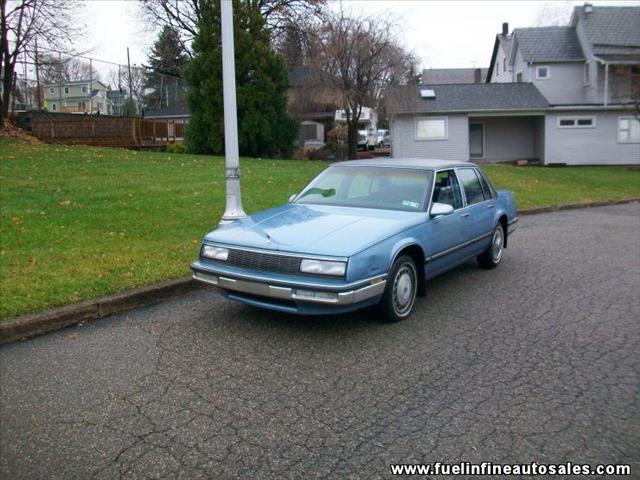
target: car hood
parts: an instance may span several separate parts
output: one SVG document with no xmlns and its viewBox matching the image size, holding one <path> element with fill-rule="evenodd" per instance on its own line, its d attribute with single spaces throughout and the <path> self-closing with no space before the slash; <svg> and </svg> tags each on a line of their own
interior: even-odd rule
<svg viewBox="0 0 640 480">
<path fill-rule="evenodd" d="M 359 252 L 391 236 L 426 220 L 426 212 L 412 212 L 328 206 L 295 205 L 290 204 L 261 212 L 219 228 L 206 236 L 204 241 L 247 247 L 299 253 L 338 256 L 349 256 Z"/>
</svg>

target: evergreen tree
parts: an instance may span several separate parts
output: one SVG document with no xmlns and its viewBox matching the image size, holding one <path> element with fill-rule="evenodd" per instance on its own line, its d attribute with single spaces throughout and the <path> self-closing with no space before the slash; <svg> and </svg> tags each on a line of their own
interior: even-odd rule
<svg viewBox="0 0 640 480">
<path fill-rule="evenodd" d="M 148 65 L 145 66 L 146 70 L 144 88 L 151 91 L 145 98 L 145 103 L 148 109 L 158 109 L 178 101 L 183 101 L 183 83 L 181 78 L 186 62 L 186 56 L 183 52 L 177 33 L 166 25 L 159 34 L 148 56 Z"/>
<path fill-rule="evenodd" d="M 290 155 L 297 132 L 297 123 L 286 111 L 288 78 L 285 64 L 272 48 L 268 31 L 257 0 L 234 0 L 234 32 L 238 122 L 238 140 L 241 155 L 257 157 L 281 157 Z M 219 0 L 201 0 L 202 19 L 199 24 L 199 30 L 193 42 L 193 56 L 186 69 L 187 88 L 191 117 L 187 132 L 187 143 L 190 150 L 199 153 L 221 153 L 224 149 L 222 58 Z"/>
</svg>

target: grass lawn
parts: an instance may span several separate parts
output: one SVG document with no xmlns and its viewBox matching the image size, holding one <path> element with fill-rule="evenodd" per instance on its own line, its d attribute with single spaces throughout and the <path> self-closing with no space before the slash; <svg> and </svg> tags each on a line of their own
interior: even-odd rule
<svg viewBox="0 0 640 480">
<path fill-rule="evenodd" d="M 223 159 L 219 157 L 140 152 L 116 149 L 26 144 L 0 140 L 0 319 L 101 296 L 137 286 L 188 275 L 190 262 L 196 258 L 201 237 L 216 226 L 225 204 Z M 514 190 L 520 208 L 635 197 L 640 196 L 640 172 L 611 167 L 545 169 L 499 166 L 488 166 L 486 170 L 496 186 Z M 283 203 L 327 165 L 321 162 L 242 159 L 243 203 L 248 213 Z"/>
</svg>

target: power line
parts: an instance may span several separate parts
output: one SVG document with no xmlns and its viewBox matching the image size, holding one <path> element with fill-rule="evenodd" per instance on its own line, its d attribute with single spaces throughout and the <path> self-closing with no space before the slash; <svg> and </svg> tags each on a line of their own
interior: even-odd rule
<svg viewBox="0 0 640 480">
<path fill-rule="evenodd" d="M 68 62 L 72 59 L 76 58 L 122 67 L 127 67 L 128 65 L 101 59 L 96 57 L 92 57 L 80 54 L 74 54 L 48 47 L 38 47 L 38 51 L 41 52 L 55 53 L 67 56 L 70 58 L 64 62 Z M 175 78 L 182 79 L 182 75 L 171 73 L 161 70 L 156 69 L 154 70 L 144 65 L 140 65 L 138 66 L 134 64 L 132 68 L 150 71 Z M 62 62 L 38 62 L 39 65 L 60 63 Z M 32 62 L 27 62 L 18 60 L 17 63 L 26 63 L 30 65 L 36 65 Z M 34 50 L 30 51 L 34 53 Z"/>
</svg>

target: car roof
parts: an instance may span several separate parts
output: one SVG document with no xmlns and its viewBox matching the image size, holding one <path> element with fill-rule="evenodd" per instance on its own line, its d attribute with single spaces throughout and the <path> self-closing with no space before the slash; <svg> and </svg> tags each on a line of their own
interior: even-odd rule
<svg viewBox="0 0 640 480">
<path fill-rule="evenodd" d="M 427 169 L 432 170 L 445 168 L 462 167 L 477 167 L 477 165 L 470 162 L 445 160 L 437 159 L 403 158 L 395 158 L 384 157 L 380 158 L 336 162 L 331 164 L 333 166 L 366 166 L 387 167 L 408 168 Z"/>
</svg>

